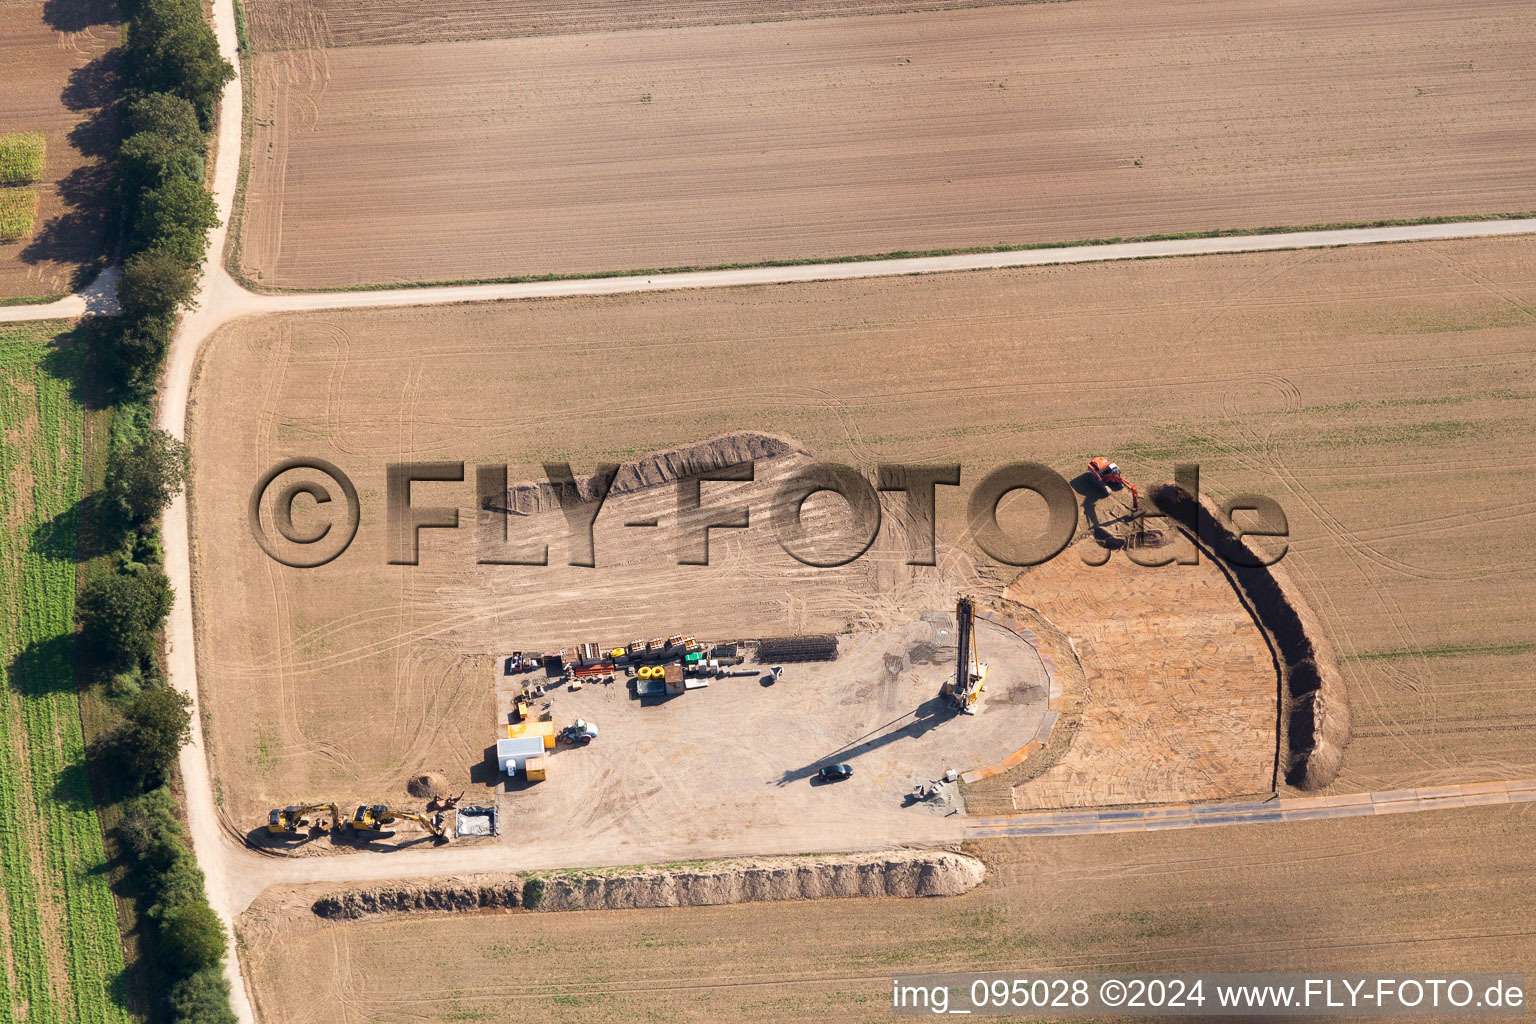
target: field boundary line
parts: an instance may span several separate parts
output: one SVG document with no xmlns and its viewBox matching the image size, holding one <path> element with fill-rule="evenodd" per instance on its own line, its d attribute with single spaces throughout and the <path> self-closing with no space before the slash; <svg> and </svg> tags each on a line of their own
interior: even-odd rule
<svg viewBox="0 0 1536 1024">
<path fill-rule="evenodd" d="M 1476 806 L 1536 802 L 1536 779 L 1526 779 L 1312 797 L 1286 798 L 1232 803 L 1188 804 L 1107 810 L 1093 809 L 1048 811 L 976 818 L 965 828 L 966 839 L 1154 831 L 1246 824 L 1263 824 L 1410 813 Z"/>
<path fill-rule="evenodd" d="M 202 340 L 223 324 L 240 317 L 283 312 L 400 307 L 496 301 L 600 296 L 708 288 L 739 287 L 1210 255 L 1222 255 L 1536 234 L 1536 216 L 1496 220 L 1437 221 L 1356 228 L 1284 229 L 1243 235 L 1230 233 L 1124 242 L 1091 242 L 1012 249 L 955 252 L 942 255 L 838 258 L 823 262 L 772 263 L 720 269 L 648 271 L 607 275 L 539 276 L 481 283 L 416 284 L 394 287 L 328 291 L 254 292 L 229 273 L 221 256 L 206 262 L 198 310 L 187 317 L 182 330 Z M 117 313 L 117 267 L 104 271 L 86 290 L 48 304 L 0 307 L 0 323 Z M 216 181 L 215 193 L 223 224 L 214 232 L 218 253 L 223 254 L 238 188 L 222 192 Z"/>
</svg>

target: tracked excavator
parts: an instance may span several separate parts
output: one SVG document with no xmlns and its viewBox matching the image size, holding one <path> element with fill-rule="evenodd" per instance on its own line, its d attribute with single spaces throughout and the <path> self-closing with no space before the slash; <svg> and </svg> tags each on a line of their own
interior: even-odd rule
<svg viewBox="0 0 1536 1024">
<path fill-rule="evenodd" d="M 988 665 L 980 661 L 976 644 L 974 599 L 963 596 L 958 599 L 956 612 L 957 632 L 957 655 L 955 675 L 945 683 L 944 694 L 960 712 L 973 715 L 988 672 Z"/>
<path fill-rule="evenodd" d="M 284 808 L 274 808 L 269 813 L 269 821 L 266 827 L 269 834 L 283 836 L 295 835 L 308 825 L 305 816 L 316 811 L 327 810 L 330 814 L 330 828 L 337 828 L 341 823 L 341 815 L 338 805 L 334 803 L 312 803 L 303 805 L 291 805 Z M 325 822 L 322 818 L 316 822 L 317 827 L 326 828 Z"/>
<path fill-rule="evenodd" d="M 440 843 L 449 842 L 451 837 L 443 825 L 441 812 L 432 817 L 418 812 L 391 809 L 385 805 L 359 805 L 350 821 L 346 822 L 346 830 L 353 835 L 370 839 L 389 835 L 388 826 L 398 821 L 410 821 L 421 825 Z"/>
<path fill-rule="evenodd" d="M 1132 498 L 1131 511 L 1139 511 L 1139 490 L 1123 476 L 1117 464 L 1104 457 L 1097 457 L 1090 460 L 1088 464 L 1090 474 L 1096 482 L 1109 491 L 1125 488 L 1130 491 Z"/>
</svg>

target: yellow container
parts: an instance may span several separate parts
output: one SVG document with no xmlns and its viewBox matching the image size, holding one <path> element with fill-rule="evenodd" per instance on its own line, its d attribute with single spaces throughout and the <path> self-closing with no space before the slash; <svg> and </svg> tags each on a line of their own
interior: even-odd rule
<svg viewBox="0 0 1536 1024">
<path fill-rule="evenodd" d="M 545 781 L 547 772 L 545 757 L 528 758 L 525 764 L 525 774 L 528 781 Z"/>
</svg>

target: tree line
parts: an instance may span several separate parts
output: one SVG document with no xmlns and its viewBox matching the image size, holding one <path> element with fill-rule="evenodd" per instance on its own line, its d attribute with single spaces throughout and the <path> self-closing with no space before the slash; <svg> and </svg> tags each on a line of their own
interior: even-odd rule
<svg viewBox="0 0 1536 1024">
<path fill-rule="evenodd" d="M 160 633 L 174 601 L 156 522 L 184 485 L 190 460 L 185 444 L 152 426 L 151 401 L 179 313 L 191 307 L 209 231 L 218 224 L 214 200 L 205 185 L 206 154 L 223 87 L 235 74 L 218 47 L 199 0 L 120 0 L 124 19 L 116 183 L 122 218 L 121 314 L 92 322 L 92 347 L 100 378 L 114 404 L 105 480 L 91 524 L 113 553 L 105 571 L 96 571 L 78 594 L 76 613 L 87 668 L 120 718 L 92 744 L 98 779 L 110 779 L 123 813 L 116 830 L 134 881 L 152 963 L 168 984 L 161 996 L 174 1024 L 233 1024 L 229 986 L 222 971 L 227 935 L 206 897 L 204 881 L 177 815 L 169 784 L 182 746 L 191 738 L 191 701 L 166 681 Z"/>
</svg>

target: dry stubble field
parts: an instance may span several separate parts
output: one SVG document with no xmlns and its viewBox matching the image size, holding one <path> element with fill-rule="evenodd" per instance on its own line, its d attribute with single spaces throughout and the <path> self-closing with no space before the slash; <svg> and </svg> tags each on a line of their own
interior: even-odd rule
<svg viewBox="0 0 1536 1024">
<path fill-rule="evenodd" d="M 948 601 L 957 580 L 1007 581 L 966 548 L 948 548 L 937 571 L 903 567 L 900 547 L 831 573 L 784 573 L 753 529 L 719 547 L 721 564 L 691 575 L 670 564 L 670 541 L 636 555 L 621 523 L 599 519 L 598 566 L 610 551 L 621 571 L 473 565 L 473 528 L 424 537 L 420 567 L 384 567 L 381 464 L 396 459 L 506 460 L 515 479 L 536 477 L 542 459 L 571 459 L 580 473 L 597 463 L 749 428 L 788 436 L 819 456 L 869 466 L 881 460 L 962 462 L 968 482 L 1002 461 L 1037 457 L 1071 474 L 1089 454 L 1112 452 L 1135 480 L 1166 478 L 1176 460 L 1200 461 L 1208 494 L 1254 490 L 1274 495 L 1290 513 L 1294 542 L 1286 563 L 1341 654 L 1357 730 L 1336 788 L 1345 792 L 1531 775 L 1535 641 L 1525 609 L 1536 600 L 1536 573 L 1526 557 L 1533 514 L 1532 350 L 1536 241 L 1512 238 L 635 296 L 261 318 L 229 326 L 206 351 L 193 406 L 193 523 L 200 668 L 215 772 L 233 825 L 245 828 L 273 802 L 308 796 L 402 797 L 405 777 L 424 766 L 464 770 L 481 759 L 492 711 L 481 659 L 517 635 L 542 644 L 574 640 L 567 627 L 650 635 L 685 626 L 703 635 L 760 635 L 890 622 Z M 364 519 L 353 549 L 321 571 L 284 570 L 262 556 L 244 527 L 244 504 L 258 473 L 285 455 L 322 455 L 356 477 Z M 473 507 L 470 485 L 422 484 L 416 501 Z M 940 538 L 959 528 L 963 498 L 940 489 Z M 656 383 L 641 394 L 626 386 L 637 370 Z"/>
<path fill-rule="evenodd" d="M 622 5 L 603 0 L 524 0 L 515 4 L 484 0 L 260 0 L 248 5 L 249 32 L 255 49 L 270 50 L 550 35 L 649 28 L 663 28 L 957 9 L 998 5 L 988 0 L 778 0 L 770 5 L 757 0 L 630 0 Z M 1029 3 L 1042 0 L 998 0 Z"/>
<path fill-rule="evenodd" d="M 1527 808 L 1506 806 L 1292 825 L 978 843 L 972 850 L 990 863 L 989 882 L 962 897 L 921 900 L 849 900 L 587 913 L 448 915 L 325 925 L 309 914 L 279 919 L 243 918 L 247 968 L 258 1007 L 295 1024 L 334 1020 L 338 1004 L 378 1023 L 539 1018 L 557 1022 L 881 1021 L 890 1019 L 890 978 L 894 971 L 1097 970 L 1133 972 L 1318 970 L 1406 972 L 1524 970 L 1535 953 L 1527 894 L 1536 863 Z"/>
<path fill-rule="evenodd" d="M 653 268 L 1329 222 L 1519 211 L 1531 207 L 1536 174 L 1518 142 L 1536 112 L 1536 78 L 1526 57 L 1536 40 L 1536 10 L 1521 0 L 1466 5 L 1455 0 L 1348 0 L 1342 3 L 1076 0 L 1065 3 L 436 43 L 431 24 L 403 30 L 398 5 L 364 16 L 353 3 L 251 4 L 256 25 L 287 11 L 302 46 L 273 26 L 257 34 L 300 48 L 256 53 L 250 62 L 253 130 L 237 271 L 260 286 L 296 288 Z M 335 41 L 401 39 L 396 44 L 323 47 L 332 19 L 349 26 Z M 397 27 L 369 35 L 371 19 Z"/>
<path fill-rule="evenodd" d="M 103 206 L 112 186 L 109 158 L 116 128 L 109 107 L 116 99 L 114 48 L 118 42 L 117 13 L 109 0 L 70 2 L 0 2 L 0 62 L 5 80 L 0 91 L 0 133 L 40 131 L 46 137 L 46 162 L 39 187 L 40 201 L 31 236 L 0 245 L 0 299 L 41 297 L 67 293 L 78 285 L 81 272 L 100 258 L 110 216 Z"/>
</svg>

